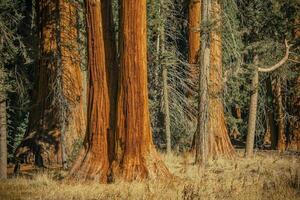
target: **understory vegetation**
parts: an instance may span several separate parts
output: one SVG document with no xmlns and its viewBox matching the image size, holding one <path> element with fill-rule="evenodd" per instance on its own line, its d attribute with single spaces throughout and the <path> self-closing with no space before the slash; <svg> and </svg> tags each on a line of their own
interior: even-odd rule
<svg viewBox="0 0 300 200">
<path fill-rule="evenodd" d="M 231 199 L 236 200 L 265 200 L 269 199 L 276 200 L 296 200 L 300 199 L 300 161 L 299 156 L 292 154 L 279 154 L 276 152 L 256 152 L 254 158 L 250 159 L 243 158 L 243 152 L 238 152 L 236 158 L 232 160 L 218 159 L 210 162 L 205 169 L 193 164 L 193 156 L 189 153 L 182 155 L 163 155 L 163 159 L 174 176 L 170 179 L 161 180 L 137 181 L 130 183 L 121 181 L 117 181 L 113 184 L 100 184 L 96 182 L 77 182 L 67 181 L 62 179 L 67 172 L 56 170 L 44 171 L 29 169 L 25 170 L 22 175 L 0 182 L 0 198 L 8 200 L 15 199 L 27 199 L 34 200 L 38 199 L 49 200 L 86 200 L 95 199 L 99 200 L 112 199 L 143 199 L 147 200 L 164 199 L 175 199 L 194 200 L 198 199 L 223 200 Z"/>
</svg>

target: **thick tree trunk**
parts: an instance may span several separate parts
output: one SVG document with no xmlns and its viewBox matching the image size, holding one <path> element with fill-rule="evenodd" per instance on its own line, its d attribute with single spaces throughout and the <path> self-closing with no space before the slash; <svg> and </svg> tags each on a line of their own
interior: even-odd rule
<svg viewBox="0 0 300 200">
<path fill-rule="evenodd" d="M 246 157 L 250 157 L 253 156 L 254 142 L 255 137 L 256 121 L 257 114 L 258 98 L 259 76 L 258 71 L 259 70 L 255 69 L 254 74 L 252 78 L 251 90 L 250 105 L 249 112 L 248 127 L 246 145 Z M 254 59 L 254 65 L 257 66 L 258 62 L 258 56 L 255 56 Z"/>
<path fill-rule="evenodd" d="M 212 0 L 212 18 L 216 26 L 211 33 L 211 45 L 210 66 L 210 70 L 209 77 L 210 75 L 209 89 L 209 116 L 208 129 L 210 137 L 210 146 L 209 148 L 210 156 L 216 157 L 221 156 L 227 157 L 229 158 L 233 156 L 234 150 L 229 137 L 225 121 L 223 101 L 223 97 L 222 60 L 222 51 L 221 18 L 221 6 L 219 0 Z"/>
<path fill-rule="evenodd" d="M 122 44 L 121 48 L 120 69 L 117 109 L 117 116 L 115 156 L 115 160 L 113 164 L 113 173 L 116 178 L 121 178 L 128 181 L 146 178 L 165 177 L 171 175 L 155 149 L 152 139 L 152 135 L 150 125 L 150 119 L 148 107 L 147 72 L 147 57 L 146 4 L 146 0 L 133 1 L 129 0 L 121 0 L 121 34 Z"/>
<path fill-rule="evenodd" d="M 204 165 L 207 161 L 209 153 L 209 140 L 210 138 L 208 130 L 209 115 L 208 106 L 209 102 L 208 95 L 209 73 L 210 67 L 210 40 L 209 38 L 210 32 L 203 33 L 201 44 L 200 61 L 199 84 L 199 94 L 198 117 L 198 128 L 196 134 L 195 141 L 196 153 L 196 157 L 195 162 Z M 212 19 L 210 17 L 211 7 L 211 0 L 202 0 L 202 24 Z"/>
<path fill-rule="evenodd" d="M 0 95 L 0 179 L 6 179 L 7 177 L 7 127 L 6 110 L 6 102 L 5 95 Z"/>
<path fill-rule="evenodd" d="M 201 0 L 189 0 L 188 22 L 188 47 L 189 45 L 188 52 L 188 61 L 190 65 L 191 71 L 191 76 L 193 83 L 193 84 L 197 85 L 198 75 L 199 68 L 198 70 L 199 63 L 198 65 L 199 60 L 200 48 L 200 39 L 201 41 L 200 34 L 201 14 Z"/>
<path fill-rule="evenodd" d="M 212 0 L 212 19 L 205 19 L 205 16 L 202 16 L 204 21 L 213 20 L 217 26 L 210 34 L 210 43 L 206 44 L 209 52 L 210 50 L 210 55 L 205 55 L 209 57 L 208 58 L 201 54 L 200 61 L 201 65 L 200 76 L 200 96 L 199 113 L 200 117 L 198 121 L 198 126 L 197 130 L 198 134 L 204 133 L 206 128 L 208 142 L 207 147 L 202 146 L 203 150 L 207 151 L 206 159 L 210 157 L 217 157 L 219 156 L 232 157 L 234 153 L 234 150 L 230 140 L 226 126 L 224 112 L 222 97 L 223 84 L 222 79 L 222 47 L 221 24 L 221 6 L 218 0 Z M 204 96 L 203 91 L 205 84 L 209 84 L 208 85 L 207 97 Z M 205 62 L 209 62 L 207 64 L 209 69 L 206 73 L 202 66 L 205 65 Z M 205 45 L 206 41 L 201 42 L 201 48 Z M 205 142 L 205 138 L 201 138 L 202 142 Z M 209 77 L 209 82 L 204 78 Z M 201 14 L 205 14 L 203 10 Z M 195 136 L 195 140 L 199 136 Z M 207 74 L 201 74 L 202 72 Z M 197 153 L 197 147 L 196 149 L 196 155 Z M 206 126 L 201 128 L 201 126 Z"/>
<path fill-rule="evenodd" d="M 66 0 L 58 0 L 54 1 L 46 0 L 37 1 L 37 21 L 38 25 L 40 42 L 39 47 L 39 59 L 35 73 L 37 78 L 35 92 L 33 96 L 33 100 L 34 104 L 30 113 L 29 125 L 23 141 L 17 149 L 15 153 L 17 160 L 26 159 L 31 152 L 34 155 L 35 165 L 40 166 L 60 166 L 66 162 L 67 156 L 71 154 L 72 150 L 72 145 L 75 140 L 81 137 L 85 128 L 85 120 L 83 110 L 82 85 L 82 77 L 80 67 L 77 39 L 76 20 L 77 20 L 76 11 L 76 5 Z"/>
<path fill-rule="evenodd" d="M 109 141 L 110 145 L 112 137 L 108 134 L 112 134 L 110 127 L 110 119 L 111 115 L 110 110 L 110 98 L 114 94 L 109 92 L 110 82 L 113 79 L 112 74 L 109 73 L 112 68 L 111 64 L 113 64 L 112 57 L 116 55 L 105 55 L 112 52 L 111 50 L 112 46 L 106 46 L 109 45 L 116 45 L 107 41 L 110 37 L 108 33 L 111 29 L 111 2 L 108 0 L 101 1 L 97 0 L 86 0 L 87 25 L 88 41 L 88 60 L 89 76 L 88 99 L 88 123 L 84 149 L 82 151 L 70 172 L 70 177 L 86 180 L 93 180 L 101 182 L 108 182 L 109 164 L 109 153 L 111 146 L 107 146 Z"/>
</svg>

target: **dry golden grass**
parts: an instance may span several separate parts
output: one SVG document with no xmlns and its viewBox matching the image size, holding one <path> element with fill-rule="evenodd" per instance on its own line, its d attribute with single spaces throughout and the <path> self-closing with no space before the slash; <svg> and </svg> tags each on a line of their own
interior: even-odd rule
<svg viewBox="0 0 300 200">
<path fill-rule="evenodd" d="M 94 183 L 70 183 L 63 180 L 58 180 L 62 172 L 55 172 L 39 173 L 30 178 L 19 177 L 0 182 L 0 200 L 21 199 L 31 199 L 55 200 L 116 199 L 157 199 L 161 200 L 174 199 L 179 199 L 224 200 L 228 199 L 241 200 L 273 200 L 293 200 L 300 199 L 300 156 L 280 155 L 272 153 L 257 153 L 254 158 L 250 159 L 243 158 L 240 152 L 234 160 L 226 160 L 220 159 L 210 162 L 208 166 L 204 169 L 193 165 L 193 157 L 187 154 L 178 156 L 174 155 L 170 156 L 163 156 L 166 163 L 175 176 L 172 180 L 152 180 L 141 182 L 135 182 L 131 183 L 119 182 L 107 185 Z"/>
</svg>

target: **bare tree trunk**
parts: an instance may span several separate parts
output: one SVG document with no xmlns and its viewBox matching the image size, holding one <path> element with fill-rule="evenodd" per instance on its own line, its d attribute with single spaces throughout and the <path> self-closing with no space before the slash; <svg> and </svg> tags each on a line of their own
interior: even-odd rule
<svg viewBox="0 0 300 200">
<path fill-rule="evenodd" d="M 209 115 L 208 130 L 210 139 L 209 142 L 209 156 L 216 157 L 221 156 L 229 158 L 233 156 L 234 152 L 234 149 L 231 143 L 228 133 L 225 121 L 223 101 L 223 86 L 222 59 L 222 33 L 221 5 L 219 0 L 212 0 L 212 19 L 215 23 L 215 26 L 211 32 L 211 36 L 210 40 L 211 44 L 210 63 L 209 77 L 210 77 L 208 89 L 209 98 L 208 102 Z"/>
<path fill-rule="evenodd" d="M 170 118 L 169 103 L 169 99 L 168 82 L 168 72 L 166 66 L 163 66 L 163 70 L 162 74 L 163 80 L 163 91 L 164 107 L 164 111 L 165 129 L 166 133 L 167 149 L 167 153 L 170 154 L 171 152 L 171 137 L 170 122 Z"/>
<path fill-rule="evenodd" d="M 198 65 L 199 60 L 200 48 L 200 39 L 201 41 L 200 34 L 201 14 L 201 0 L 189 0 L 188 22 L 188 44 L 189 48 L 188 57 L 188 61 L 190 65 L 191 69 L 191 77 L 194 84 L 196 85 L 198 81 L 198 69 L 199 63 Z"/>
<path fill-rule="evenodd" d="M 276 105 L 277 115 L 278 133 L 277 149 L 282 152 L 283 151 L 286 149 L 286 144 L 285 127 L 285 123 L 283 107 L 282 95 L 281 86 L 281 82 L 280 78 L 277 78 L 275 88 L 275 93 Z"/>
<path fill-rule="evenodd" d="M 112 166 L 113 174 L 116 178 L 121 178 L 128 181 L 146 178 L 156 178 L 169 176 L 171 175 L 155 149 L 152 139 L 152 135 L 150 125 L 150 119 L 148 107 L 147 69 L 147 47 L 146 0 L 133 1 L 129 0 L 121 0 L 121 36 L 122 40 L 120 64 L 120 76 L 118 93 L 117 114 L 117 119 L 115 153 L 115 161 Z"/>
<path fill-rule="evenodd" d="M 0 179 L 6 179 L 7 177 L 7 131 L 6 106 L 6 100 L 4 95 L 0 95 Z"/>
<path fill-rule="evenodd" d="M 195 162 L 203 165 L 207 162 L 209 151 L 209 140 L 208 123 L 209 119 L 208 112 L 208 105 L 209 101 L 208 96 L 209 72 L 210 64 L 210 43 L 209 32 L 205 32 L 202 37 L 201 44 L 200 62 L 199 89 L 198 122 L 198 126 L 199 126 L 197 134 L 195 139 L 196 153 L 196 157 Z M 211 0 L 202 0 L 202 19 L 201 23 L 204 24 L 210 20 L 211 4 Z"/>
<path fill-rule="evenodd" d="M 257 114 L 258 98 L 259 76 L 258 71 L 259 70 L 255 69 L 254 74 L 252 78 L 251 91 L 250 104 L 249 115 L 248 124 L 248 128 L 246 144 L 246 157 L 251 157 L 253 156 L 254 142 L 255 137 L 256 121 Z M 256 66 L 258 65 L 258 57 L 259 56 L 255 55 L 253 64 Z"/>
<path fill-rule="evenodd" d="M 171 127 L 170 120 L 169 99 L 168 77 L 168 70 L 166 65 L 163 65 L 162 68 L 163 87 L 163 93 L 164 111 L 164 120 L 166 137 L 167 147 L 167 153 L 170 154 L 172 149 L 171 142 L 171 134 L 170 125 Z M 165 51 L 165 31 L 164 24 L 163 22 L 161 29 L 160 38 L 161 36 L 161 53 L 164 57 Z M 164 2 L 164 1 L 161 1 L 161 4 L 160 6 L 161 8 Z"/>
<path fill-rule="evenodd" d="M 65 166 L 67 155 L 71 155 L 73 142 L 82 136 L 85 129 L 85 121 L 83 109 L 82 87 L 82 77 L 78 50 L 76 22 L 77 18 L 76 13 L 76 4 L 70 2 L 66 0 L 57 0 L 53 1 L 47 0 L 39 0 L 37 3 L 37 24 L 39 31 L 40 44 L 39 45 L 39 59 L 36 70 L 37 81 L 33 100 L 34 104 L 30 113 L 29 125 L 25 137 L 15 153 L 15 157 L 20 161 L 27 158 L 30 153 L 34 154 L 35 165 L 40 166 Z M 18 162 L 16 168 L 18 170 Z"/>
<path fill-rule="evenodd" d="M 110 46 L 106 46 L 108 41 L 105 41 L 109 38 L 107 32 L 112 25 L 108 12 L 110 13 L 111 3 L 109 0 L 98 1 L 92 0 L 85 0 L 87 19 L 88 47 L 88 60 L 89 76 L 88 99 L 88 123 L 84 148 L 81 153 L 70 172 L 70 177 L 83 179 L 84 180 L 93 180 L 106 183 L 108 181 L 109 165 L 109 150 L 108 142 L 111 143 L 109 138 L 110 130 L 110 95 L 109 88 L 110 84 L 109 80 L 110 70 L 113 66 L 110 66 L 111 63 L 105 53 L 111 53 Z"/>
</svg>

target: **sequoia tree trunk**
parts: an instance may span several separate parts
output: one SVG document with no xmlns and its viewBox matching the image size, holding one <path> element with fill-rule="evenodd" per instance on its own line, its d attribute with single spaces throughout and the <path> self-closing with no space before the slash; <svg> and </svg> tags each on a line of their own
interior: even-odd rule
<svg viewBox="0 0 300 200">
<path fill-rule="evenodd" d="M 147 178 L 164 177 L 171 175 L 158 154 L 153 143 L 150 125 L 150 119 L 148 107 L 147 72 L 147 47 L 146 0 L 133 1 L 129 0 L 121 0 L 121 35 L 122 45 L 120 49 L 121 54 L 120 61 L 120 70 L 117 106 L 117 119 L 115 147 L 115 159 L 112 167 L 114 177 L 123 179 L 129 181 Z"/>
<path fill-rule="evenodd" d="M 190 65 L 191 71 L 191 77 L 193 84 L 197 85 L 198 75 L 198 70 L 199 72 L 198 66 L 200 50 L 200 43 L 201 37 L 200 39 L 201 8 L 201 0 L 189 0 L 188 22 L 188 61 Z"/>
<path fill-rule="evenodd" d="M 7 127 L 6 110 L 6 100 L 5 95 L 1 95 L 0 93 L 0 180 L 2 179 L 6 179 L 7 177 Z"/>
<path fill-rule="evenodd" d="M 205 133 L 204 124 L 207 126 L 206 130 L 208 143 L 206 148 L 201 144 L 204 152 L 205 148 L 207 152 L 206 158 L 222 156 L 230 158 L 234 153 L 234 149 L 229 138 L 228 132 L 226 127 L 222 97 L 223 86 L 222 75 L 222 47 L 221 24 L 221 6 L 219 0 L 213 0 L 211 8 L 212 18 L 209 16 L 204 17 L 206 11 L 202 9 L 202 18 L 204 21 L 211 20 L 215 21 L 216 27 L 209 33 L 210 39 L 208 44 L 205 40 L 201 40 L 201 47 L 206 45 L 210 54 L 206 55 L 201 48 L 201 56 L 200 59 L 201 67 L 199 79 L 200 83 L 199 118 L 197 131 L 199 136 L 195 135 L 196 155 L 198 150 L 196 138 L 197 138 Z M 204 87 L 206 83 L 208 86 L 206 101 L 204 96 L 205 92 Z M 199 140 L 205 143 L 205 137 Z M 203 68 L 203 65 L 209 65 L 209 67 Z M 206 82 L 206 77 L 209 77 L 209 81 Z M 207 5 L 203 4 L 208 2 L 203 2 L 202 7 Z M 203 163 L 205 157 L 201 159 Z M 209 64 L 205 63 L 209 61 Z"/>
<path fill-rule="evenodd" d="M 227 129 L 225 121 L 223 101 L 223 92 L 222 55 L 222 51 L 221 16 L 221 5 L 219 0 L 212 0 L 212 19 L 215 24 L 215 26 L 211 34 L 211 47 L 210 64 L 210 68 L 209 97 L 209 116 L 208 129 L 210 137 L 210 143 L 209 148 L 210 155 L 214 157 L 223 156 L 228 158 L 232 157 L 234 153 L 234 149 L 231 143 Z"/>
<path fill-rule="evenodd" d="M 19 161 L 30 161 L 32 153 L 34 156 L 35 165 L 40 166 L 60 166 L 68 160 L 66 156 L 72 154 L 72 145 L 74 141 L 82 137 L 85 126 L 85 121 L 83 109 L 82 87 L 82 77 L 81 73 L 77 39 L 78 35 L 76 27 L 77 22 L 76 9 L 76 4 L 72 3 L 67 0 L 40 0 L 36 2 L 37 10 L 37 25 L 39 32 L 38 36 L 39 40 L 39 57 L 35 73 L 37 78 L 33 98 L 33 105 L 30 114 L 29 125 L 27 131 L 23 140 L 15 152 L 16 159 Z"/>
<path fill-rule="evenodd" d="M 93 180 L 104 183 L 108 181 L 109 175 L 110 159 L 113 159 L 112 150 L 113 146 L 112 127 L 111 119 L 112 115 L 112 110 L 110 109 L 114 101 L 110 99 L 114 94 L 112 85 L 114 80 L 113 76 L 117 76 L 116 72 L 117 68 L 112 64 L 114 63 L 113 59 L 116 54 L 112 54 L 115 50 L 115 45 L 112 34 L 112 9 L 110 0 L 85 0 L 87 19 L 88 47 L 88 60 L 89 76 L 88 99 L 88 124 L 84 148 L 70 172 L 70 176 L 74 178 L 78 178 L 82 180 Z"/>
</svg>

